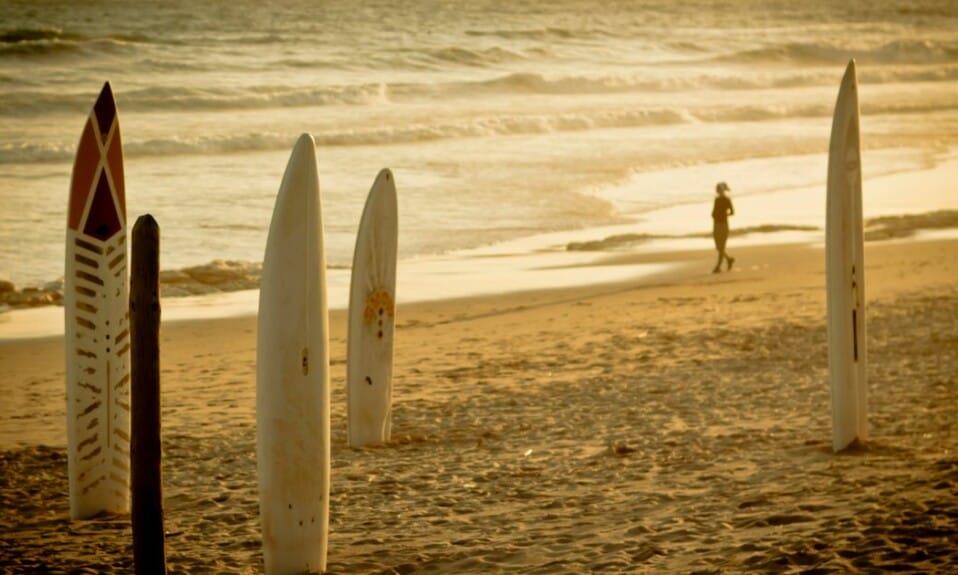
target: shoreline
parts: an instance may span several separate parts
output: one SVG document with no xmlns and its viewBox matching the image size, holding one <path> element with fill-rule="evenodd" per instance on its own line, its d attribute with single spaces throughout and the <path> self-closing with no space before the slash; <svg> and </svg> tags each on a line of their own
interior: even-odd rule
<svg viewBox="0 0 958 575">
<path fill-rule="evenodd" d="M 449 253 L 408 257 L 400 260 L 398 298 L 416 301 L 544 288 L 555 282 L 558 286 L 581 285 L 595 280 L 591 278 L 550 277 L 526 271 L 576 265 L 624 249 L 668 252 L 711 247 L 710 222 L 711 197 L 705 182 L 701 200 L 631 214 L 627 223 L 545 233 Z M 899 232 L 920 231 L 923 226 L 949 226 L 958 236 L 958 195 L 954 194 L 952 184 L 958 177 L 958 149 L 949 149 L 927 159 L 932 165 L 911 170 L 882 172 L 865 180 L 865 221 L 897 216 L 912 217 L 943 211 L 953 211 L 948 222 L 917 222 Z M 753 230 L 757 233 L 730 238 L 731 245 L 820 242 L 824 236 L 825 186 L 795 187 L 750 194 L 745 181 L 742 186 L 733 186 L 732 197 L 737 210 L 731 231 Z M 255 261 L 213 260 L 191 266 L 161 270 L 164 291 L 177 295 L 165 301 L 182 300 L 173 306 L 181 317 L 192 317 L 188 307 L 196 307 L 193 317 L 211 317 L 210 306 L 223 305 L 220 316 L 255 313 L 256 295 L 231 295 L 257 287 L 260 263 Z M 48 312 L 31 313 L 21 321 L 16 315 L 38 307 L 4 307 L 0 304 L 0 339 L 54 334 L 63 328 L 49 327 L 27 331 L 21 328 L 11 331 L 9 322 L 55 325 Z M 640 174 L 620 186 L 597 194 L 606 196 L 626 214 L 627 197 L 640 197 L 645 186 L 661 184 L 682 171 L 671 169 Z M 328 271 L 331 307 L 344 306 L 349 279 L 349 266 L 332 266 Z M 26 286 L 13 295 L 23 300 L 55 301 L 62 296 L 62 279 L 35 286 Z M 743 175 L 742 162 L 729 162 L 696 169 L 697 177 L 725 172 Z M 567 248 L 576 244 L 597 246 L 577 254 L 567 253 Z M 13 286 L 10 282 L 0 281 L 0 303 Z M 599 277 L 598 282 L 624 279 L 616 269 L 609 277 Z M 497 258 L 507 266 L 484 265 L 485 258 Z M 479 288 L 493 282 L 505 287 Z M 906 191 L 917 189 L 923 190 L 919 197 Z M 673 184 L 688 188 L 689 180 Z M 641 241 L 615 242 L 630 237 Z M 463 274 L 457 285 L 456 274 Z"/>
<path fill-rule="evenodd" d="M 703 248 L 711 239 L 697 236 L 654 238 L 637 242 L 617 241 L 621 236 L 611 235 L 595 242 L 612 245 L 597 249 L 573 249 L 558 249 L 508 253 L 500 247 L 473 251 L 468 258 L 460 254 L 419 258 L 401 262 L 397 282 L 398 305 L 409 305 L 479 298 L 492 298 L 535 292 L 568 289 L 583 289 L 634 282 L 639 284 L 653 282 L 663 277 L 681 277 L 692 261 L 701 261 L 700 268 L 711 269 L 706 262 L 715 256 L 714 249 Z M 191 295 L 161 296 L 163 323 L 256 316 L 259 288 Z M 63 311 L 59 304 L 0 312 L 0 342 L 63 336 Z M 734 237 L 729 250 L 735 254 L 781 246 L 821 246 L 823 231 L 799 231 L 747 234 Z M 926 242 L 958 238 L 958 212 L 949 213 L 948 225 L 943 229 L 907 228 L 905 234 L 866 240 L 866 245 L 890 242 Z M 327 270 L 329 312 L 344 312 L 348 304 L 349 269 L 335 268 Z M 417 276 L 421 278 L 417 285 L 404 279 Z"/>
</svg>

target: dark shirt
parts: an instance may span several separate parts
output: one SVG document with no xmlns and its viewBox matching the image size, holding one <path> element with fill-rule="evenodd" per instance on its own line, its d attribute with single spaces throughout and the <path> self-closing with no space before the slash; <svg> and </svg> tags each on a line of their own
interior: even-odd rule
<svg viewBox="0 0 958 575">
<path fill-rule="evenodd" d="M 726 196 L 721 196 L 721 195 L 715 198 L 712 214 L 712 218 L 717 222 L 727 222 L 728 216 L 735 213 L 731 200 Z"/>
</svg>

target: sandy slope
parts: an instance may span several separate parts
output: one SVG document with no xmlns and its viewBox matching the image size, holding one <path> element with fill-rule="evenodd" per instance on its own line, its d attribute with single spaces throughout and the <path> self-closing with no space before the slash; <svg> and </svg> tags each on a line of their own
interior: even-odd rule
<svg viewBox="0 0 958 575">
<path fill-rule="evenodd" d="M 712 252 L 669 254 L 690 264 L 679 272 L 634 283 L 407 306 L 399 310 L 393 445 L 354 451 L 346 448 L 344 410 L 345 317 L 333 314 L 333 475 L 329 569 L 336 573 L 829 572 L 896 570 L 944 573 L 958 562 L 958 240 L 871 243 L 866 250 L 872 441 L 863 449 L 839 456 L 831 454 L 822 248 L 776 246 L 735 250 L 735 271 L 711 276 Z M 262 571 L 255 477 L 255 318 L 165 324 L 162 334 L 164 474 L 168 561 L 172 573 L 258 573 Z M 132 564 L 128 517 L 69 523 L 67 516 L 62 339 L 0 343 L 0 572 L 129 572 Z M 622 261 L 661 257 L 623 254 Z"/>
</svg>

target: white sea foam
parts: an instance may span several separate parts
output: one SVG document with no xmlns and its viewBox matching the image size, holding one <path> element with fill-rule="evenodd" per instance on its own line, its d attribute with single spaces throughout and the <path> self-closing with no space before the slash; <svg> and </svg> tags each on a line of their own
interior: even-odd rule
<svg viewBox="0 0 958 575">
<path fill-rule="evenodd" d="M 681 124 L 758 122 L 805 119 L 826 119 L 832 114 L 831 103 L 823 101 L 814 103 L 782 103 L 776 102 L 689 107 L 651 107 L 543 113 L 525 112 L 520 114 L 500 113 L 442 121 L 434 118 L 412 118 L 405 124 L 362 126 L 324 130 L 313 135 L 318 145 L 337 147 L 376 146 L 486 137 L 547 134 L 614 129 L 634 129 Z M 291 136 L 289 131 L 259 131 L 248 132 L 175 134 L 144 140 L 128 135 L 123 149 L 127 158 L 189 155 L 212 155 L 283 150 L 288 147 Z M 65 142 L 36 142 L 14 141 L 0 144 L 0 164 L 65 163 L 72 161 L 75 149 L 73 144 Z M 953 114 L 958 111 L 958 99 L 951 101 L 895 101 L 867 103 L 861 107 L 872 117 L 912 115 Z"/>
</svg>

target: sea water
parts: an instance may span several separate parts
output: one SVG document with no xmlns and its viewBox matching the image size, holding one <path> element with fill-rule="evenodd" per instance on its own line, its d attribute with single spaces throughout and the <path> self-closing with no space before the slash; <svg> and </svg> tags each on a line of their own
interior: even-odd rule
<svg viewBox="0 0 958 575">
<path fill-rule="evenodd" d="M 555 1 L 455 0 L 256 1 L 232 0 L 142 2 L 6 0 L 0 4 L 0 277 L 28 287 L 62 277 L 65 214 L 73 155 L 88 112 L 105 80 L 114 86 L 123 133 L 129 222 L 151 212 L 162 227 L 162 267 L 170 270 L 226 258 L 256 265 L 261 260 L 273 205 L 290 150 L 300 133 L 310 132 L 317 142 L 329 262 L 334 270 L 349 267 L 362 205 L 379 168 L 392 168 L 399 193 L 401 258 L 410 264 L 439 257 L 449 273 L 468 274 L 475 250 L 521 249 L 532 259 L 572 238 L 657 221 L 657 215 L 684 205 L 705 205 L 663 225 L 676 232 L 710 229 L 709 206 L 716 181 L 728 181 L 740 212 L 760 224 L 797 224 L 758 200 L 749 214 L 745 200 L 806 188 L 822 214 L 831 117 L 839 83 L 849 58 L 858 60 L 866 177 L 925 169 L 954 156 L 958 136 L 958 4 L 952 0 L 851 2 L 738 0 L 715 2 L 559 0 Z M 485 282 L 510 282 L 500 274 L 485 277 Z M 560 286 L 571 278 L 543 278 Z"/>
</svg>

